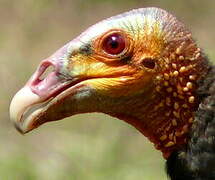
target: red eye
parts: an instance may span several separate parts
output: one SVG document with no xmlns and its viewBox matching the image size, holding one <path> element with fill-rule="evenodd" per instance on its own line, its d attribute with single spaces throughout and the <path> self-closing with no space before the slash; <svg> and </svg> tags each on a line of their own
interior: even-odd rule
<svg viewBox="0 0 215 180">
<path fill-rule="evenodd" d="M 115 34 L 112 34 L 105 38 L 102 45 L 103 50 L 107 53 L 113 55 L 117 55 L 121 53 L 125 48 L 125 40 L 123 36 L 117 33 L 113 33 Z"/>
</svg>

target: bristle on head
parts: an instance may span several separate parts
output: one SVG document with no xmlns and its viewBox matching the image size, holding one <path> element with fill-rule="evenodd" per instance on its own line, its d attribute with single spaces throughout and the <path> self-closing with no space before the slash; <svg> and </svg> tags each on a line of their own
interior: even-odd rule
<svg viewBox="0 0 215 180">
<path fill-rule="evenodd" d="M 147 119 L 157 119 L 151 125 L 158 127 L 155 133 L 158 138 L 155 143 L 155 147 L 163 152 L 164 156 L 168 157 L 171 152 L 187 142 L 188 134 L 194 119 L 194 113 L 198 107 L 199 101 L 196 95 L 196 91 L 198 87 L 197 81 L 205 75 L 206 66 L 205 63 L 205 58 L 200 49 L 191 37 L 191 34 L 180 25 L 181 29 L 177 28 L 177 22 L 171 23 L 171 21 L 167 23 L 166 27 L 168 31 L 164 28 L 164 42 L 169 42 L 164 44 L 162 52 L 163 52 L 162 57 L 157 61 L 162 61 L 162 65 L 160 73 L 157 74 L 155 79 L 157 98 L 153 99 L 155 103 Z M 155 117 L 159 115 L 159 119 Z"/>
</svg>

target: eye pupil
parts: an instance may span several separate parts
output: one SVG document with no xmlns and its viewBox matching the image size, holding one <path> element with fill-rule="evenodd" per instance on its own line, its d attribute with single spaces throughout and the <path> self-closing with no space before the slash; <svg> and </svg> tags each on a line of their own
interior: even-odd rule
<svg viewBox="0 0 215 180">
<path fill-rule="evenodd" d="M 119 44 L 117 41 L 117 38 L 116 37 L 112 37 L 109 42 L 108 42 L 110 47 L 114 49 L 118 48 Z"/>
<path fill-rule="evenodd" d="M 121 53 L 125 48 L 125 41 L 123 36 L 117 33 L 113 33 L 115 34 L 112 34 L 105 38 L 103 42 L 103 50 L 107 53 L 112 55 L 116 55 Z"/>
</svg>

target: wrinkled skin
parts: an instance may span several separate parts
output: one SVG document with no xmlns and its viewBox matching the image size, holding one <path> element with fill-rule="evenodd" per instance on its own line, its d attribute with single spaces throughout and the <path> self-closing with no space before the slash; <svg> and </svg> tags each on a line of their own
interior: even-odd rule
<svg viewBox="0 0 215 180">
<path fill-rule="evenodd" d="M 198 98 L 196 98 L 197 81 L 203 77 L 206 71 L 205 61 L 204 56 L 192 38 L 190 32 L 175 17 L 163 10 L 156 8 L 144 8 L 131 11 L 102 21 L 92 26 L 76 38 L 61 48 L 50 57 L 42 61 L 36 71 L 24 87 L 16 94 L 11 103 L 10 110 L 10 116 L 16 127 L 22 134 L 30 131 L 47 122 L 58 120 L 77 114 L 91 112 L 102 112 L 123 120 L 132 125 L 145 135 L 155 144 L 156 148 L 161 150 L 166 159 L 173 151 L 185 143 L 187 138 L 187 133 L 193 122 L 193 116 L 198 104 Z M 42 79 L 42 77 L 47 69 L 52 66 L 54 70 Z"/>
<path fill-rule="evenodd" d="M 155 70 L 159 70 L 159 64 L 157 64 L 155 69 L 148 69 L 141 66 L 141 59 L 154 55 L 159 57 L 159 52 L 162 47 L 162 42 L 160 38 L 162 35 L 160 25 L 155 23 L 152 18 L 154 14 L 149 15 L 142 19 L 142 14 L 137 11 L 120 15 L 103 21 L 93 26 L 88 29 L 78 37 L 64 46 L 50 57 L 42 61 L 35 73 L 22 90 L 16 95 L 11 104 L 10 112 L 11 118 L 14 122 L 19 130 L 23 133 L 27 132 L 35 128 L 44 122 L 56 120 L 79 113 L 92 112 L 98 111 L 106 113 L 111 112 L 111 114 L 120 114 L 125 110 L 119 102 L 123 103 L 129 99 L 134 99 L 133 97 L 144 93 L 150 89 L 148 85 L 152 80 L 155 75 Z M 111 55 L 105 52 L 102 48 L 102 42 L 105 37 L 115 32 L 122 34 L 125 39 L 126 47 L 122 53 L 115 55 Z M 55 70 L 42 80 L 39 78 L 49 66 L 53 66 Z M 152 31 L 154 31 L 152 36 L 146 37 Z M 156 46 L 149 42 L 155 40 Z M 148 9 L 148 13 L 153 10 L 156 12 L 156 9 Z M 136 28 L 138 26 L 142 27 L 145 31 Z M 149 40 L 148 44 L 142 41 Z"/>
</svg>

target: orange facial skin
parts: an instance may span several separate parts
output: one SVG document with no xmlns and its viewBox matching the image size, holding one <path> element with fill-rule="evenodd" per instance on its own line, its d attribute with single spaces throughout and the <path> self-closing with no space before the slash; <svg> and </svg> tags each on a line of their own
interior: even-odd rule
<svg viewBox="0 0 215 180">
<path fill-rule="evenodd" d="M 67 44 L 53 55 L 42 62 L 37 71 L 22 90 L 14 97 L 10 108 L 11 118 L 16 125 L 17 129 L 23 133 L 28 132 L 46 122 L 57 120 L 76 114 L 91 112 L 102 112 L 123 120 L 134 126 L 154 143 L 156 148 L 162 151 L 165 158 L 168 158 L 171 152 L 180 147 L 184 146 L 187 140 L 189 130 L 192 126 L 194 119 L 194 112 L 198 106 L 198 99 L 196 95 L 196 89 L 199 87 L 197 82 L 203 78 L 207 72 L 207 60 L 192 38 L 190 32 L 175 17 L 163 10 L 156 8 L 146 8 L 131 11 L 102 21 L 91 27 L 75 39 Z M 54 72 L 48 76 L 43 80 L 38 80 L 43 72 L 41 69 L 46 69 L 47 64 L 55 68 Z M 25 97 L 24 93 L 30 97 L 21 104 L 20 103 Z"/>
</svg>

